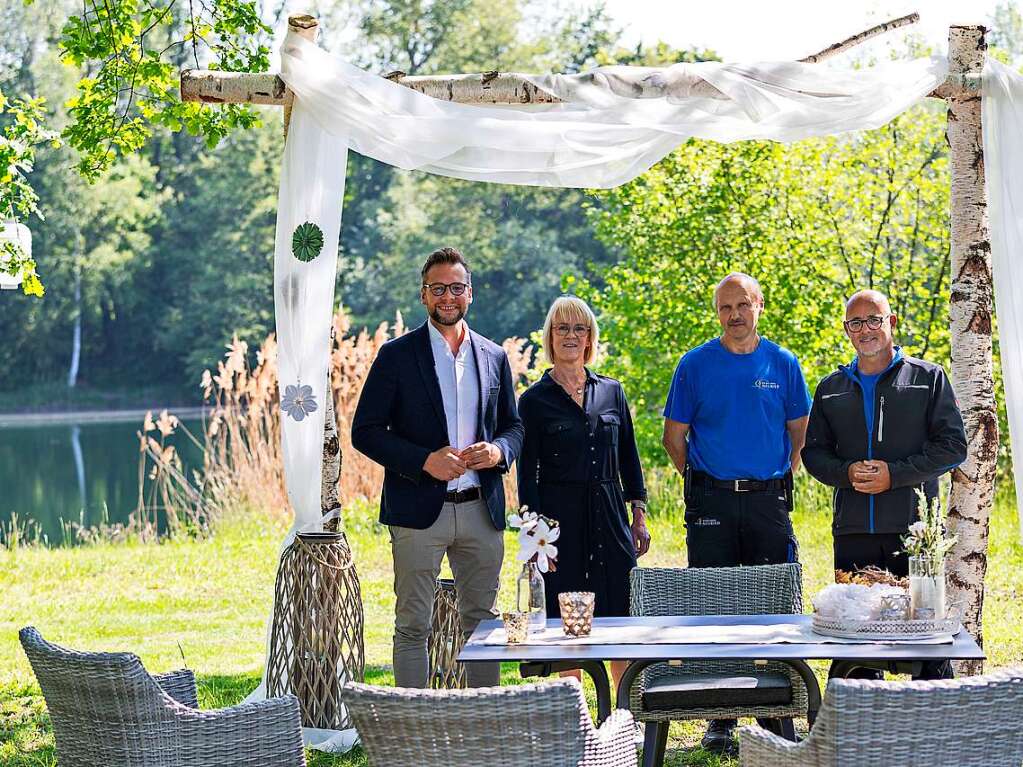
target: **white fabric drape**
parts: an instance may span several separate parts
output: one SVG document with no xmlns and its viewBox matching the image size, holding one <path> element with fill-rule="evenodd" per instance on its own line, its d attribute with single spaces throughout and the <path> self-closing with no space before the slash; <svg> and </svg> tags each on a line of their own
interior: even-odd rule
<svg viewBox="0 0 1023 767">
<path fill-rule="evenodd" d="M 984 70 L 982 85 L 982 118 L 985 168 L 1000 356 L 1012 454 L 1017 507 L 1023 509 L 1023 405 L 1020 399 L 1023 395 L 1023 302 L 1019 299 L 1023 293 L 1023 152 L 1023 75 L 989 57 Z M 1023 515 L 1019 516 L 1023 535 Z"/>
<path fill-rule="evenodd" d="M 613 76 L 593 77 L 589 84 L 580 77 L 553 76 L 530 78 L 543 89 L 582 101 L 561 105 L 534 105 L 527 108 L 465 105 L 437 100 L 349 64 L 290 32 L 282 48 L 282 77 L 324 132 L 350 140 L 350 148 L 390 165 L 469 180 L 557 187 L 609 188 L 627 182 L 644 171 L 689 137 L 728 141 L 746 139 L 792 140 L 881 126 L 935 88 L 946 77 L 947 63 L 939 57 L 892 63 L 869 69 L 839 71 L 816 65 L 782 62 L 741 65 L 716 63 L 680 64 L 661 70 L 641 69 L 631 77 L 617 66 Z M 677 98 L 676 83 L 704 78 L 729 98 Z M 630 98 L 611 88 L 631 79 L 647 94 L 656 93 L 659 80 L 665 83 L 661 97 Z"/>
<path fill-rule="evenodd" d="M 282 169 L 275 257 L 275 295 L 282 399 L 288 386 L 309 385 L 316 407 L 301 421 L 282 411 L 285 476 L 296 520 L 285 546 L 297 528 L 315 526 L 320 522 L 320 478 L 331 316 L 347 147 L 390 165 L 469 180 L 557 187 L 610 188 L 635 178 L 689 137 L 729 142 L 744 139 L 793 140 L 881 126 L 934 89 L 947 76 L 946 62 L 938 57 L 891 63 L 869 69 L 845 70 L 784 62 L 741 65 L 716 63 L 680 64 L 661 70 L 616 67 L 581 76 L 537 76 L 531 81 L 570 102 L 558 105 L 483 107 L 439 101 L 355 67 L 290 32 L 282 46 L 282 77 L 296 97 Z M 291 252 L 294 228 L 308 221 L 323 231 L 322 253 L 310 262 L 299 262 Z M 345 750 L 353 741 L 352 733 L 306 732 L 307 744 L 327 750 Z M 264 697 L 263 685 L 249 699 Z"/>
</svg>

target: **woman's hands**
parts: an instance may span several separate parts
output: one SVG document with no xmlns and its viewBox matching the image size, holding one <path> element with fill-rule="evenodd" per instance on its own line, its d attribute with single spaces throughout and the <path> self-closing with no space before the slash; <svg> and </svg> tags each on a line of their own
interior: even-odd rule
<svg viewBox="0 0 1023 767">
<path fill-rule="evenodd" d="M 633 520 L 631 526 L 631 531 L 637 558 L 642 556 L 649 550 L 651 542 L 651 537 L 647 529 L 645 519 L 645 509 L 638 506 L 632 506 Z"/>
</svg>

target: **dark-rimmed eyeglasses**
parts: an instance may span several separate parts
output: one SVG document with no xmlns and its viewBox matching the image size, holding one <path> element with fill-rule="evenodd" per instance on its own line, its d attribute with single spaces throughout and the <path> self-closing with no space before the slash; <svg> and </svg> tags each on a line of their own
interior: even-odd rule
<svg viewBox="0 0 1023 767">
<path fill-rule="evenodd" d="M 876 330 L 880 328 L 886 319 L 890 317 L 890 313 L 882 316 L 873 315 L 869 316 L 865 319 L 858 318 L 842 322 L 847 331 L 854 333 L 860 332 L 865 325 L 869 330 Z"/>
<path fill-rule="evenodd" d="M 437 297 L 443 296 L 446 291 L 450 292 L 453 297 L 459 297 L 463 295 L 470 286 L 469 284 L 460 282 L 450 283 L 432 283 L 424 284 L 423 288 L 429 291 L 432 296 Z"/>
<path fill-rule="evenodd" d="M 571 333 L 580 337 L 588 334 L 591 328 L 587 325 L 581 324 L 570 325 L 566 323 L 562 323 L 554 326 L 553 329 L 555 334 L 562 337 L 566 337 Z"/>
</svg>

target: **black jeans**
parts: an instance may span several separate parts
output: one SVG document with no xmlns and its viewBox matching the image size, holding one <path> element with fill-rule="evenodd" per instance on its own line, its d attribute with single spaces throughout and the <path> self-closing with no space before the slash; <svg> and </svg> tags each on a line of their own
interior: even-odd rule
<svg viewBox="0 0 1023 767">
<path fill-rule="evenodd" d="M 747 565 L 779 564 L 798 561 L 798 547 L 792 526 L 784 490 L 743 492 L 695 485 L 687 498 L 685 517 L 688 558 L 690 567 L 717 567 Z"/>
<path fill-rule="evenodd" d="M 897 577 L 908 577 L 908 558 L 902 550 L 903 545 L 899 534 L 865 534 L 840 534 L 834 536 L 834 554 L 835 568 L 850 572 L 872 566 L 887 570 Z M 913 678 L 926 680 L 954 678 L 951 662 L 947 661 L 928 661 L 923 663 L 920 675 Z M 849 673 L 849 678 L 872 679 L 883 679 L 883 672 L 875 669 L 859 668 Z"/>
</svg>

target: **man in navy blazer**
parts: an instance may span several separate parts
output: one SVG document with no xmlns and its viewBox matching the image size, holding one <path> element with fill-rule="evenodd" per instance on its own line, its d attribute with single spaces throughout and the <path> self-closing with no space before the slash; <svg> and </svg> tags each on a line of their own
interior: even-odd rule
<svg viewBox="0 0 1023 767">
<path fill-rule="evenodd" d="M 504 349 L 469 329 L 464 317 L 473 299 L 469 266 L 458 249 L 442 248 L 429 256 L 422 270 L 421 300 L 430 317 L 422 326 L 382 346 L 368 374 L 352 424 L 352 446 L 385 468 L 379 521 L 389 526 L 394 564 L 396 604 L 393 656 L 396 685 L 421 688 L 429 683 L 427 648 L 430 632 L 435 581 L 446 553 L 454 576 L 462 629 L 468 635 L 482 619 L 493 617 L 504 550 L 505 504 L 502 477 L 520 453 L 524 430 L 518 416 L 510 364 Z M 470 687 L 499 684 L 499 665 L 470 663 L 467 674 Z"/>
</svg>

